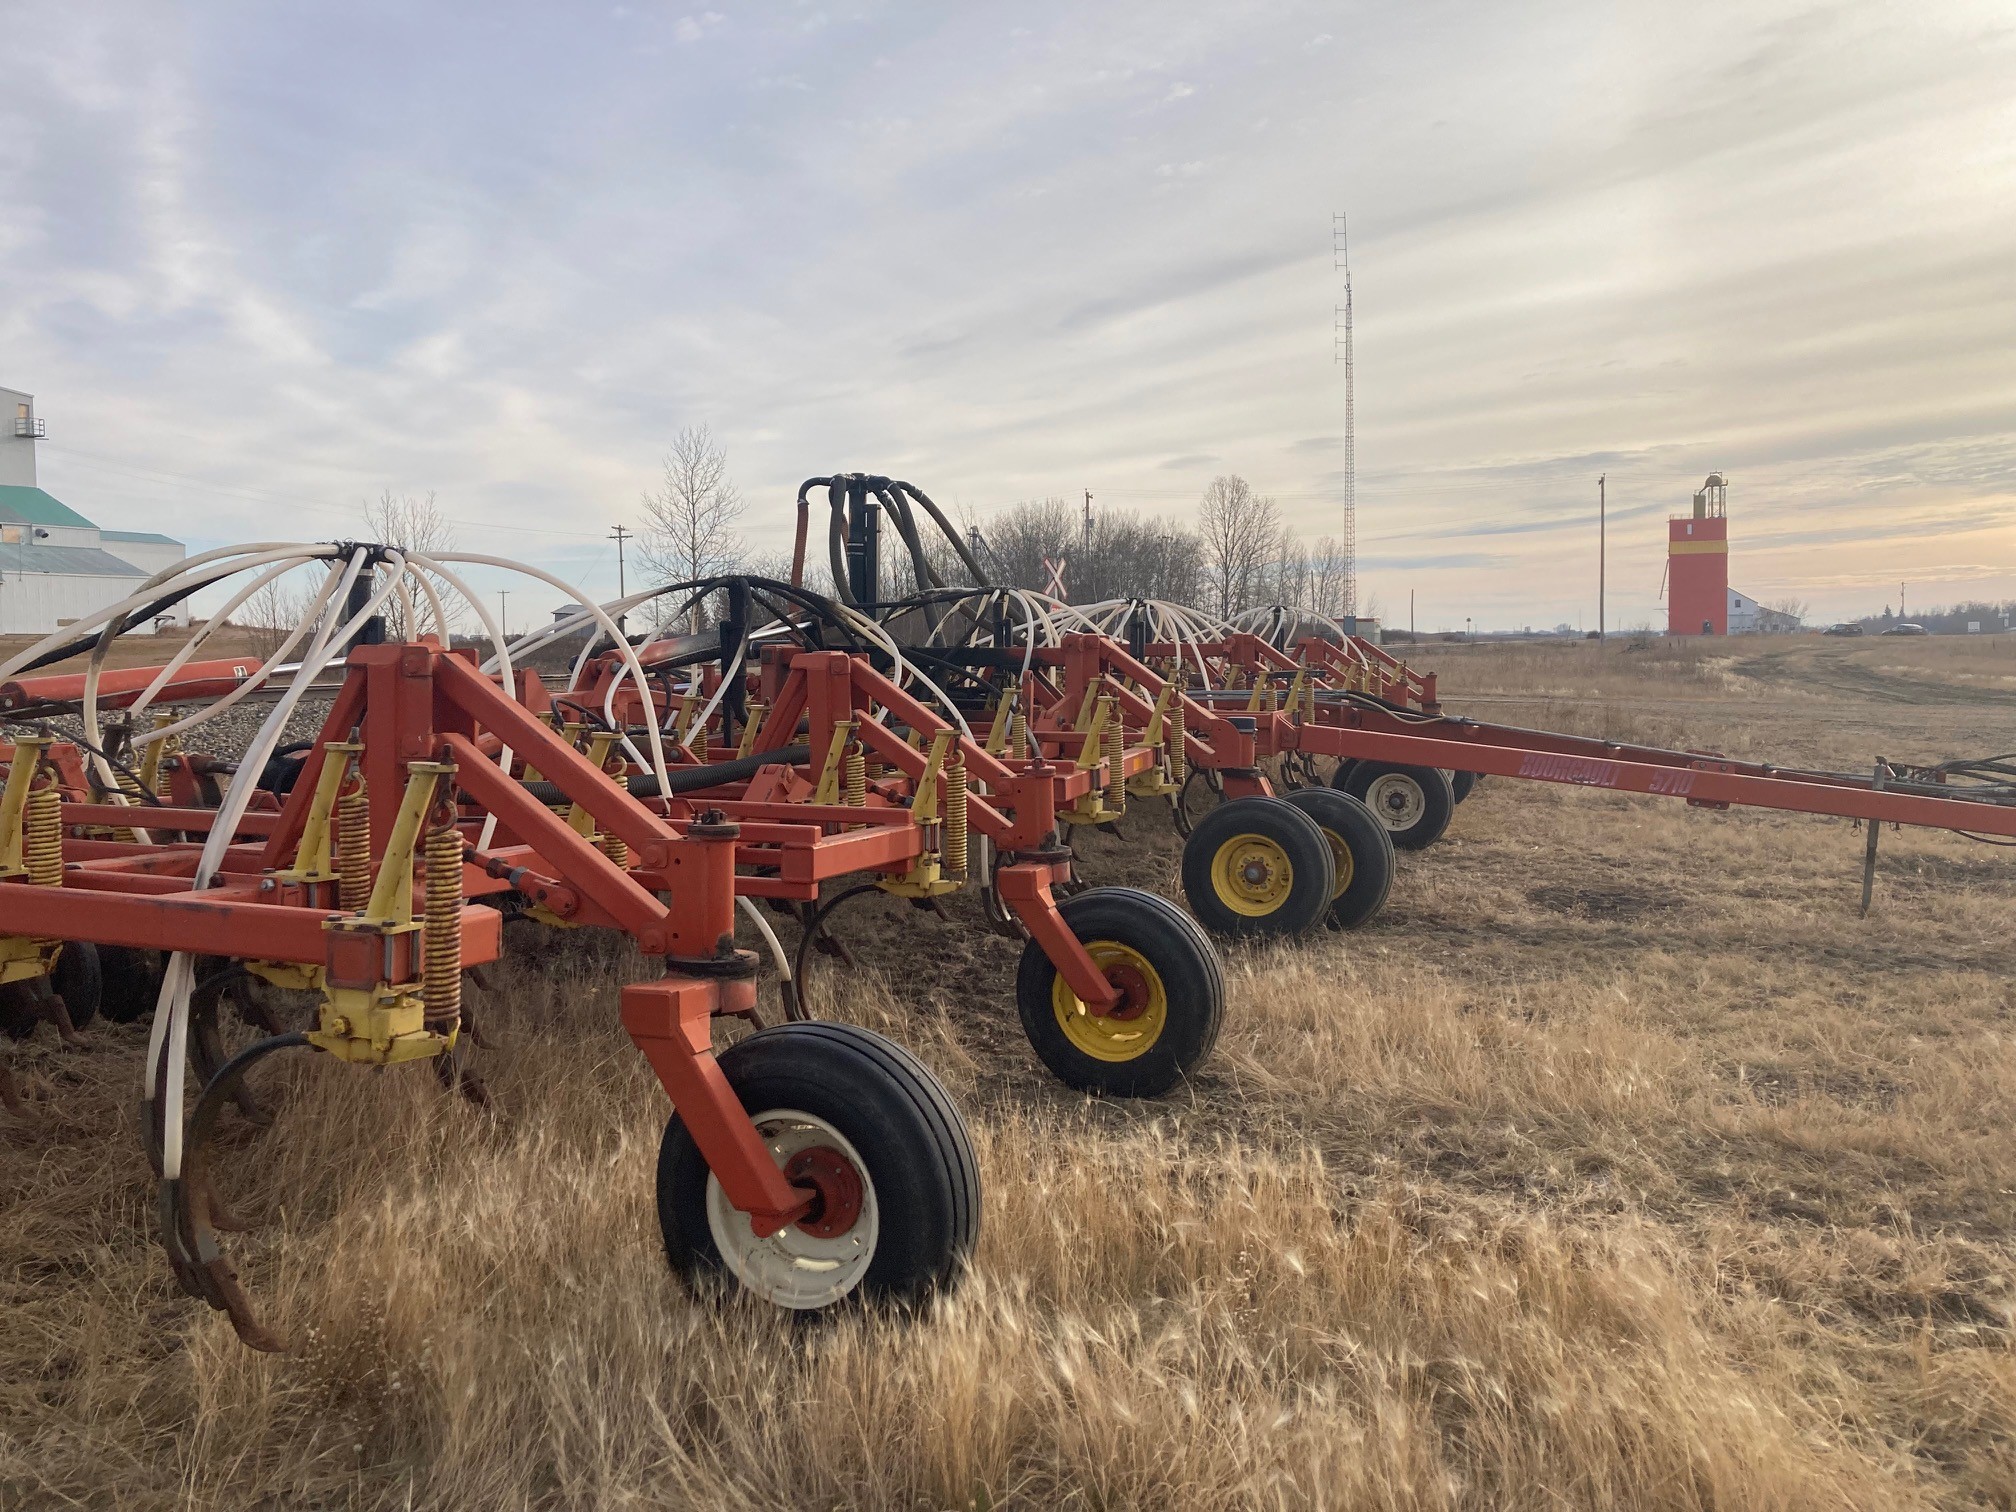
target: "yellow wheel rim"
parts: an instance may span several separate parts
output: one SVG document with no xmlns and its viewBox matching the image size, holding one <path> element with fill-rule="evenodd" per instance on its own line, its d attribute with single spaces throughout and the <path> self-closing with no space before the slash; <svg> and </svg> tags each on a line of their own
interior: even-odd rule
<svg viewBox="0 0 2016 1512">
<path fill-rule="evenodd" d="M 1234 912 L 1247 917 L 1265 917 L 1280 908 L 1292 891 L 1295 873 L 1287 855 L 1279 844 L 1264 836 L 1249 833 L 1231 837 L 1222 844 L 1212 858 L 1211 878 L 1216 898 Z"/>
<path fill-rule="evenodd" d="M 1326 828 L 1322 832 L 1332 851 L 1335 864 L 1336 883 L 1332 895 L 1333 902 L 1347 890 L 1355 873 L 1355 861 L 1349 846 L 1341 834 Z"/>
<path fill-rule="evenodd" d="M 1127 995 L 1110 1015 L 1094 1014 L 1060 974 L 1053 977 L 1052 1003 L 1056 1021 L 1069 1042 L 1081 1052 L 1102 1062 L 1128 1062 L 1146 1053 L 1158 1040 L 1167 1023 L 1168 999 L 1162 978 L 1144 954 L 1115 941 L 1087 940 L 1083 945 L 1104 974 Z"/>
</svg>

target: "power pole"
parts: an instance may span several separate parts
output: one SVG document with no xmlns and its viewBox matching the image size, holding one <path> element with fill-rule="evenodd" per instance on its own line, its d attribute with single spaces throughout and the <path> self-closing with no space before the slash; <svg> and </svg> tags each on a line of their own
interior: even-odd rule
<svg viewBox="0 0 2016 1512">
<path fill-rule="evenodd" d="M 1605 597 L 1607 566 L 1607 475 L 1599 475 L 1599 642 L 1606 638 Z"/>
<path fill-rule="evenodd" d="M 1410 587 L 1409 604 L 1409 636 L 1411 642 L 1415 637 L 1416 630 L 1415 615 L 1415 590 Z"/>
<path fill-rule="evenodd" d="M 627 586 L 624 549 L 625 541 L 633 535 L 625 526 L 620 523 L 611 530 L 611 538 L 615 540 L 618 548 L 619 582 L 619 600 L 627 596 Z M 619 631 L 625 630 L 625 616 L 618 614 L 617 623 Z"/>
<path fill-rule="evenodd" d="M 1084 493 L 1083 524 L 1083 548 L 1089 551 L 1092 535 L 1092 493 L 1088 488 Z"/>
<path fill-rule="evenodd" d="M 500 627 L 505 639 L 509 639 L 507 601 L 509 594 L 509 590 L 499 589 L 498 593 L 500 604 Z"/>
<path fill-rule="evenodd" d="M 1348 226 L 1346 214 L 1333 212 L 1333 270 L 1344 274 L 1344 304 L 1333 313 L 1333 361 L 1341 361 L 1344 368 L 1345 386 L 1344 451 L 1344 495 L 1341 522 L 1342 547 L 1344 558 L 1344 610 L 1354 617 L 1357 613 L 1357 526 L 1355 492 L 1355 380 L 1352 289 L 1348 253 Z"/>
</svg>

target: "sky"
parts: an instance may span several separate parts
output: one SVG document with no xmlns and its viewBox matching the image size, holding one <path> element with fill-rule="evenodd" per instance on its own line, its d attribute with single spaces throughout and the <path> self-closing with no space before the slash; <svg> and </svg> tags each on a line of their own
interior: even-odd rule
<svg viewBox="0 0 2016 1512">
<path fill-rule="evenodd" d="M 636 525 L 670 437 L 705 422 L 725 445 L 756 551 L 782 548 L 799 479 L 846 469 L 898 475 L 980 517 L 1022 499 L 1092 491 L 1094 508 L 1188 518 L 1214 474 L 1240 473 L 1308 539 L 1336 531 L 1344 427 L 1332 214 L 1348 211 L 1355 312 L 1361 593 L 1423 629 L 1596 623 L 1597 476 L 1608 478 L 1608 624 L 1662 624 L 1663 525 L 1712 469 L 1728 475 L 1733 587 L 1832 619 L 1885 606 L 2016 595 L 2016 20 L 2008 4 L 1486 3 L 733 4 L 121 3 L 65 7 L 0 0 L 0 383 L 38 395 L 42 485 L 107 528 L 167 530 L 197 547 L 247 539 L 347 537 L 380 490 L 434 496 L 466 547 L 516 556 L 613 595 L 612 524 Z"/>
</svg>

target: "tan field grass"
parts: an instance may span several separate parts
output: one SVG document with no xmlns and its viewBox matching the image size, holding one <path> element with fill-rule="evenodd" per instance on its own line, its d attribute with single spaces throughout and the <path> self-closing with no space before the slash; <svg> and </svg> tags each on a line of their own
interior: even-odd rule
<svg viewBox="0 0 2016 1512">
<path fill-rule="evenodd" d="M 171 1285 L 150 1240 L 150 1188 L 127 1125 L 141 1029 L 99 1031 L 81 1052 L 38 1039 L 16 1054 L 37 1101 L 0 1160 L 0 1507 L 896 1507 L 1867 1508 L 2016 1506 L 2016 1225 L 2012 858 L 1948 836 L 1885 833 L 1875 913 L 1857 918 L 1861 837 L 1844 824 L 1495 781 L 1479 788 L 1443 845 L 1405 860 L 1389 913 L 1364 932 L 1226 955 L 1231 1004 L 1219 1053 L 1191 1088 L 1151 1104 L 1088 1101 L 1041 1075 L 1013 1023 L 1011 943 L 883 901 L 842 926 L 859 964 L 823 977 L 841 1011 L 918 1049 L 968 1110 L 986 1179 L 982 1243 L 966 1285 L 923 1315 L 794 1326 L 756 1306 L 688 1295 L 664 1270 L 649 1193 L 664 1100 L 614 1022 L 614 986 L 645 968 L 608 941 L 523 935 L 484 1008 L 494 1112 L 442 1099 L 430 1077 L 299 1062 L 265 1083 L 285 1111 L 272 1131 L 234 1130 L 225 1188 L 262 1226 L 236 1245 L 250 1285 L 297 1350 L 258 1357 Z M 2016 720 L 1957 686 L 1923 707 L 1822 689 L 1797 658 L 1671 718 L 1694 745 L 1798 747 L 1831 764 L 1928 757 L 1927 740 L 1986 753 Z M 1091 880 L 1169 883 L 1176 845 L 1147 815 L 1081 843 Z M 1478 662 L 1447 669 L 1477 693 L 1530 697 L 1541 672 Z M 1603 659 L 1591 673 L 1619 699 L 1667 697 Z"/>
</svg>

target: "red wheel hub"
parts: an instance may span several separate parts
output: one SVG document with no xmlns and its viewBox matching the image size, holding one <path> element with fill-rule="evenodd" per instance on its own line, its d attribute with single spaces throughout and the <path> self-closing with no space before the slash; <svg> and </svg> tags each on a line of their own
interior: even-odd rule
<svg viewBox="0 0 2016 1512">
<path fill-rule="evenodd" d="M 1105 979 L 1123 993 L 1121 1001 L 1105 1012 L 1104 1016 L 1123 1021 L 1139 1017 L 1146 1009 L 1150 995 L 1147 980 L 1137 968 L 1125 963 L 1113 963 L 1104 968 Z"/>
<path fill-rule="evenodd" d="M 847 1233 L 860 1218 L 863 1198 L 862 1178 L 852 1162 L 838 1150 L 822 1144 L 797 1151 L 785 1165 L 783 1174 L 791 1185 L 810 1189 L 816 1194 L 810 1211 L 796 1222 L 799 1228 L 815 1237 L 832 1238 Z"/>
</svg>

